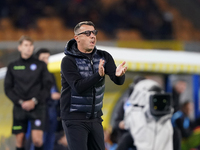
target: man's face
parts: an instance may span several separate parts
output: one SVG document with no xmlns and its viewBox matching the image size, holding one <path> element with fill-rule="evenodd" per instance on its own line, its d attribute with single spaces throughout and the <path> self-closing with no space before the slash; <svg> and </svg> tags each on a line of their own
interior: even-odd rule
<svg viewBox="0 0 200 150">
<path fill-rule="evenodd" d="M 187 85 L 186 82 L 182 81 L 177 81 L 177 83 L 175 85 L 176 91 L 179 93 L 183 93 L 186 89 Z"/>
<path fill-rule="evenodd" d="M 75 35 L 75 40 L 77 41 L 78 47 L 79 50 L 84 53 L 91 53 L 93 50 L 96 44 L 96 34 L 95 36 L 92 32 L 88 37 L 86 34 Z M 93 31 L 95 30 L 93 26 L 86 25 L 82 25 L 78 31 L 78 33 L 81 33 L 87 31 Z"/>
<path fill-rule="evenodd" d="M 26 59 L 30 58 L 33 53 L 34 47 L 32 42 L 27 40 L 24 40 L 18 47 L 18 49 L 21 53 L 21 57 L 25 59 Z"/>
<path fill-rule="evenodd" d="M 184 113 L 188 116 L 190 116 L 193 111 L 193 107 L 192 103 L 188 103 L 185 107 L 183 111 L 184 111 Z"/>
<path fill-rule="evenodd" d="M 48 53 L 42 53 L 40 54 L 38 59 L 45 62 L 47 64 L 48 64 L 49 56 L 51 55 Z"/>
</svg>

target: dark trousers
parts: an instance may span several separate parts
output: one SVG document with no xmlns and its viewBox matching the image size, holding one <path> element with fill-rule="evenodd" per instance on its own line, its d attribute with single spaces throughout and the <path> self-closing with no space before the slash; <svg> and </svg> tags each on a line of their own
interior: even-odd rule
<svg viewBox="0 0 200 150">
<path fill-rule="evenodd" d="M 104 139 L 104 135 L 103 130 L 102 123 L 98 121 L 89 122 L 73 121 L 65 121 L 63 120 L 62 122 L 63 126 L 66 136 L 68 142 L 69 150 L 105 150 Z"/>
<path fill-rule="evenodd" d="M 181 133 L 179 129 L 178 128 L 174 128 L 173 139 L 173 149 L 176 150 L 181 150 L 181 140 L 182 136 L 181 138 Z"/>
</svg>

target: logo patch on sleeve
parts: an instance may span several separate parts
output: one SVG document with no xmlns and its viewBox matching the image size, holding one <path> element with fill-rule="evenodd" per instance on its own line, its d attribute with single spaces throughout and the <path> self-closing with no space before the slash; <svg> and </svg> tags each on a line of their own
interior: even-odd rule
<svg viewBox="0 0 200 150">
<path fill-rule="evenodd" d="M 24 65 L 20 65 L 18 66 L 14 66 L 13 69 L 16 70 L 25 70 L 26 67 Z"/>
</svg>

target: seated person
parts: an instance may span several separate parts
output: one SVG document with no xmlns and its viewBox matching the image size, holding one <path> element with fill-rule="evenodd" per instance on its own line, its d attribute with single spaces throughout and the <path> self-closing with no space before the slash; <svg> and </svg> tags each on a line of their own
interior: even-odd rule
<svg viewBox="0 0 200 150">
<path fill-rule="evenodd" d="M 194 121 L 192 121 L 189 117 L 190 115 L 193 111 L 192 103 L 191 101 L 187 101 L 183 103 L 180 110 L 175 113 L 174 114 L 172 117 L 172 124 L 176 132 L 178 131 L 180 133 L 179 136 L 174 137 L 174 140 L 179 138 L 181 142 L 181 150 L 184 150 L 194 148 L 200 145 L 200 140 L 199 142 L 200 137 L 200 133 L 196 127 L 200 125 L 199 122 L 199 118 Z"/>
<path fill-rule="evenodd" d="M 181 138 L 188 138 L 192 133 L 195 126 L 193 122 L 189 119 L 189 116 L 193 110 L 192 109 L 192 103 L 191 101 L 187 101 L 183 103 L 181 109 L 175 113 L 174 114 L 172 117 L 172 124 L 174 128 L 178 128 L 181 134 Z"/>
<path fill-rule="evenodd" d="M 117 130 L 114 130 L 110 127 L 106 129 L 104 129 L 104 138 L 105 146 L 105 150 L 116 150 L 117 144 Z"/>
</svg>

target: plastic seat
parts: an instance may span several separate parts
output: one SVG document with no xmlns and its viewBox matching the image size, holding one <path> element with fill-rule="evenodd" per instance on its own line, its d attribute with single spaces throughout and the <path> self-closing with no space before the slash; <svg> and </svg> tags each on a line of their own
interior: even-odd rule
<svg viewBox="0 0 200 150">
<path fill-rule="evenodd" d="M 118 40 L 143 40 L 141 33 L 137 30 L 118 30 L 116 35 Z"/>
</svg>

